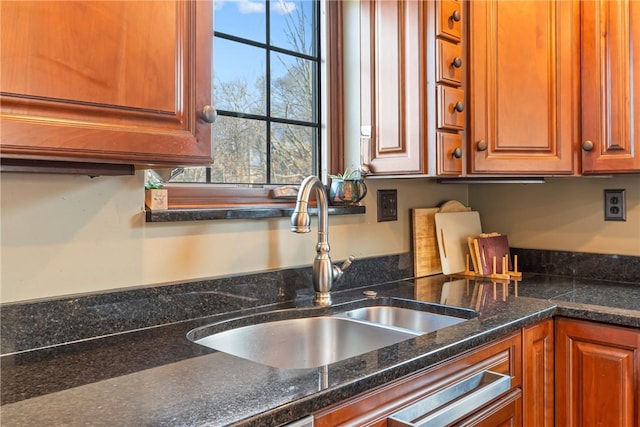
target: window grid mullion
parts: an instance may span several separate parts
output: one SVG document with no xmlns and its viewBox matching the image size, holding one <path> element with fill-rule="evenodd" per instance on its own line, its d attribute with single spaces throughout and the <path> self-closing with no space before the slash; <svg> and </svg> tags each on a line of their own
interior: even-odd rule
<svg viewBox="0 0 640 427">
<path fill-rule="evenodd" d="M 264 121 L 270 121 L 274 123 L 296 125 L 306 127 L 310 127 L 318 129 L 320 125 L 316 122 L 311 122 L 299 120 L 282 118 L 274 117 L 268 117 L 263 115 L 249 114 L 244 113 L 225 110 L 217 110 L 217 115 L 237 118 L 250 119 Z"/>
<path fill-rule="evenodd" d="M 266 175 L 265 180 L 266 184 L 271 184 L 271 101 L 271 48 L 270 25 L 270 0 L 265 0 L 266 11 L 265 15 L 266 19 L 266 26 L 265 24 L 266 32 L 266 47 L 265 51 L 266 57 L 266 113 L 267 117 L 266 126 L 266 154 L 265 152 L 266 160 Z"/>
<path fill-rule="evenodd" d="M 214 36 L 223 39 L 263 49 L 267 49 L 267 44 L 244 38 L 228 34 L 221 32 L 214 32 Z M 284 54 L 299 58 L 317 62 L 317 56 L 307 54 L 300 52 L 295 51 L 288 49 L 275 46 L 270 46 L 270 50 L 275 52 Z"/>
</svg>

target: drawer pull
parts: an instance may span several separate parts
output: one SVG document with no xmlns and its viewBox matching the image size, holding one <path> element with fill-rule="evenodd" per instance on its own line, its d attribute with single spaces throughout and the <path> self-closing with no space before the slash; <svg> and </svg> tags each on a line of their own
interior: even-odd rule
<svg viewBox="0 0 640 427">
<path fill-rule="evenodd" d="M 462 151 L 459 147 L 452 150 L 452 157 L 458 159 L 460 159 L 462 156 Z"/>
<path fill-rule="evenodd" d="M 588 152 L 592 151 L 594 147 L 594 143 L 590 140 L 587 140 L 582 143 L 582 149 L 587 152 Z"/>
<path fill-rule="evenodd" d="M 450 18 L 452 20 L 455 22 L 459 22 L 461 19 L 461 15 L 459 10 L 454 10 Z"/>
<path fill-rule="evenodd" d="M 460 68 L 462 65 L 462 60 L 460 57 L 456 57 L 452 60 L 451 65 L 456 68 Z"/>
<path fill-rule="evenodd" d="M 463 112 L 464 108 L 464 103 L 463 103 L 459 101 L 453 105 L 453 109 L 458 112 Z"/>
<path fill-rule="evenodd" d="M 478 373 L 424 398 L 405 408 L 391 415 L 388 420 L 388 426 L 393 427 L 407 426 L 414 427 L 445 426 L 467 416 L 486 405 L 490 401 L 507 391 L 511 388 L 511 378 L 512 377 L 486 370 Z"/>
</svg>

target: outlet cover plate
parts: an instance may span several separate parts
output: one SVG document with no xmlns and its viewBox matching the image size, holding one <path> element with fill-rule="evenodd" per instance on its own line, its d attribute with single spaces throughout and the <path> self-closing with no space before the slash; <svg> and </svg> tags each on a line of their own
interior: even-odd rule
<svg viewBox="0 0 640 427">
<path fill-rule="evenodd" d="M 625 189 L 604 189 L 604 217 L 605 221 L 626 221 L 625 191 Z"/>
<path fill-rule="evenodd" d="M 397 221 L 397 192 L 396 188 L 391 190 L 377 190 L 377 222 L 392 221 Z"/>
</svg>

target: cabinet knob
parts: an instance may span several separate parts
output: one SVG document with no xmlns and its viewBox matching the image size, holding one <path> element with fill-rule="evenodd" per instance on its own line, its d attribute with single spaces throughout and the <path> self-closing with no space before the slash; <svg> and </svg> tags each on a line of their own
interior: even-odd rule
<svg viewBox="0 0 640 427">
<path fill-rule="evenodd" d="M 462 151 L 460 147 L 458 147 L 452 151 L 452 157 L 458 159 L 460 159 L 462 156 Z"/>
<path fill-rule="evenodd" d="M 488 147 L 487 141 L 481 140 L 477 142 L 477 150 L 480 151 L 486 151 Z"/>
<path fill-rule="evenodd" d="M 462 65 L 462 60 L 460 57 L 456 57 L 452 60 L 451 65 L 456 68 L 460 68 Z"/>
<path fill-rule="evenodd" d="M 208 123 L 213 123 L 215 122 L 217 117 L 217 113 L 215 109 L 210 105 L 207 105 L 202 109 L 201 114 L 201 119 Z"/>
<path fill-rule="evenodd" d="M 456 22 L 459 22 L 461 19 L 461 15 L 459 10 L 454 10 L 450 18 L 452 20 Z"/>
<path fill-rule="evenodd" d="M 594 147 L 594 143 L 590 140 L 587 140 L 582 143 L 582 149 L 587 152 L 588 152 L 592 151 Z"/>
<path fill-rule="evenodd" d="M 459 101 L 454 104 L 453 109 L 458 112 L 463 112 L 464 108 L 464 103 L 463 103 Z"/>
</svg>

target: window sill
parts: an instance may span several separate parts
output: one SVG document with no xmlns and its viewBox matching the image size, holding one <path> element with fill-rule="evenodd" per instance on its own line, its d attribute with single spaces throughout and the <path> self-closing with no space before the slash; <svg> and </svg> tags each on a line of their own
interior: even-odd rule
<svg viewBox="0 0 640 427">
<path fill-rule="evenodd" d="M 290 217 L 295 209 L 293 204 L 284 206 L 281 204 L 277 206 L 261 206 L 247 207 L 199 208 L 156 210 L 145 210 L 146 216 L 146 222 L 167 222 L 190 221 L 213 220 L 246 219 L 279 218 L 284 217 Z M 365 206 L 329 206 L 329 215 L 343 215 L 362 214 L 366 213 Z M 317 215 L 317 208 L 310 208 L 309 213 L 314 216 Z"/>
</svg>

